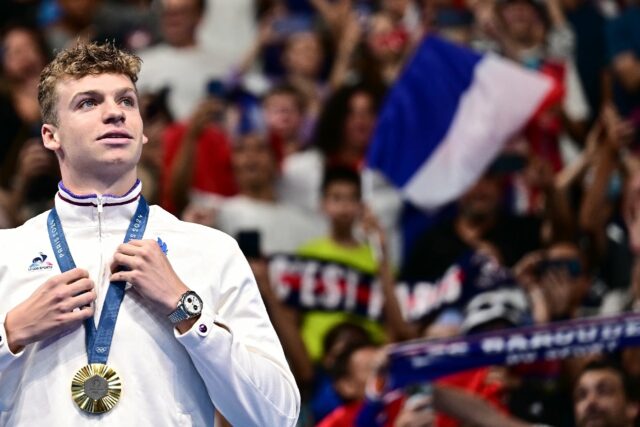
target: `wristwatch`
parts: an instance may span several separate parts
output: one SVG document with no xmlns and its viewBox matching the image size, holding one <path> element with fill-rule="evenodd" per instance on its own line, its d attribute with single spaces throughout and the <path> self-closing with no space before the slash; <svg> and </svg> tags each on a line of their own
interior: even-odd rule
<svg viewBox="0 0 640 427">
<path fill-rule="evenodd" d="M 193 291 L 186 291 L 181 297 L 177 305 L 177 309 L 168 315 L 169 320 L 174 325 L 184 320 L 190 319 L 201 315 L 203 303 L 201 298 Z"/>
</svg>

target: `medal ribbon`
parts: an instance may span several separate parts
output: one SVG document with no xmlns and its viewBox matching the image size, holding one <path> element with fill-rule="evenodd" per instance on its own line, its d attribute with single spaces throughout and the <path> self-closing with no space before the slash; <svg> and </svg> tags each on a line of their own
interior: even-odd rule
<svg viewBox="0 0 640 427">
<path fill-rule="evenodd" d="M 111 281 L 109 286 L 101 314 L 98 328 L 96 328 L 93 316 L 85 320 L 85 331 L 86 345 L 89 363 L 99 363 L 106 364 L 120 307 L 124 297 L 126 281 Z M 50 212 L 48 218 L 48 233 L 55 256 L 63 273 L 76 267 L 70 252 L 57 211 L 54 207 Z M 149 206 L 141 194 L 138 205 L 124 238 L 124 243 L 133 240 L 138 240 L 142 238 L 147 224 L 149 213 Z"/>
</svg>

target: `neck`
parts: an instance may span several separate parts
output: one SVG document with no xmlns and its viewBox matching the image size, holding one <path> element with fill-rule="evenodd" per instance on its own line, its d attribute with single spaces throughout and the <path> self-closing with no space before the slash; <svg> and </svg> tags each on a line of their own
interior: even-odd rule
<svg viewBox="0 0 640 427">
<path fill-rule="evenodd" d="M 62 173 L 62 181 L 65 187 L 71 192 L 78 195 L 85 195 L 92 194 L 103 195 L 107 194 L 119 196 L 125 194 L 133 187 L 136 182 L 137 176 L 135 170 L 129 173 L 110 179 L 103 177 L 98 178 L 96 177 L 80 176 L 70 173 Z"/>
<path fill-rule="evenodd" d="M 171 41 L 170 45 L 176 48 L 187 48 L 196 46 L 196 41 L 195 37 L 191 37 L 191 38 L 181 40 Z"/>
<path fill-rule="evenodd" d="M 347 143 L 344 148 L 339 152 L 339 161 L 344 164 L 351 165 L 358 165 L 364 159 L 364 154 L 363 150 L 357 147 L 353 146 Z"/>
<path fill-rule="evenodd" d="M 351 229 L 345 230 L 340 229 L 333 227 L 330 235 L 332 240 L 341 245 L 346 246 L 356 246 L 357 242 L 353 236 Z"/>
</svg>

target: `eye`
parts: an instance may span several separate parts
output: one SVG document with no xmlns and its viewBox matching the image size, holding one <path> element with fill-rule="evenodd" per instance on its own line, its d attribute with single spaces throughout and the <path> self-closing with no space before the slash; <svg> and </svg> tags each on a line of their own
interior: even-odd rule
<svg viewBox="0 0 640 427">
<path fill-rule="evenodd" d="M 83 109 L 85 109 L 93 107 L 97 105 L 97 103 L 94 99 L 88 98 L 90 99 L 85 99 L 81 101 L 78 105 L 78 108 Z"/>
<path fill-rule="evenodd" d="M 124 97 L 126 98 L 122 98 L 121 103 L 126 106 L 129 107 L 133 107 L 136 105 L 133 97 Z"/>
</svg>

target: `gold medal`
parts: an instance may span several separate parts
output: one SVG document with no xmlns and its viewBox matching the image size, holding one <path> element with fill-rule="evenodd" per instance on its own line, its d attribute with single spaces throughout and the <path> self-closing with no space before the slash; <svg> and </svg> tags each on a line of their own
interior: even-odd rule
<svg viewBox="0 0 640 427">
<path fill-rule="evenodd" d="M 111 368 L 106 365 L 99 363 L 95 363 L 86 365 L 77 372 L 72 381 L 71 388 L 72 398 L 80 409 L 86 412 L 94 414 L 98 414 L 106 412 L 112 409 L 118 402 L 120 398 L 122 390 L 122 381 L 118 374 Z"/>
</svg>

